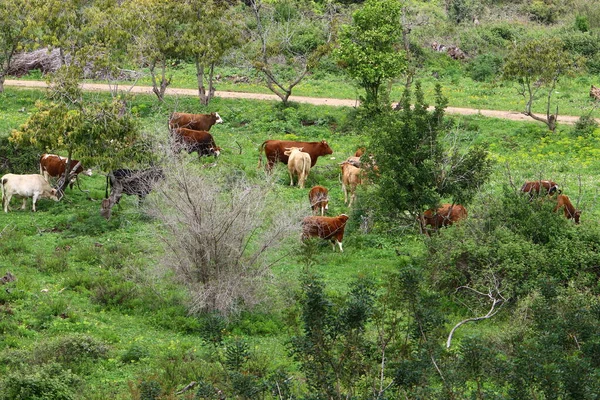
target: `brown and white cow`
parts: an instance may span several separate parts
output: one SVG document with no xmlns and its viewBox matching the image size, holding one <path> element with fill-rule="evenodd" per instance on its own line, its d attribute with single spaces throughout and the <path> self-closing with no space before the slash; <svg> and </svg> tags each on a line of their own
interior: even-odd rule
<svg viewBox="0 0 600 400">
<path fill-rule="evenodd" d="M 174 152 L 179 153 L 183 147 L 186 149 L 188 153 L 197 152 L 199 158 L 203 156 L 213 155 L 217 158 L 220 154 L 221 148 L 216 146 L 213 136 L 208 131 L 201 131 L 184 128 L 178 128 L 174 130 Z"/>
<path fill-rule="evenodd" d="M 198 114 L 174 112 L 169 116 L 169 127 L 171 131 L 178 128 L 185 128 L 200 131 L 209 131 L 212 126 L 216 124 L 223 123 L 223 121 L 219 114 L 215 112 L 208 114 Z"/>
<path fill-rule="evenodd" d="M 460 204 L 450 204 L 446 203 L 441 205 L 437 210 L 431 209 L 426 210 L 421 217 L 420 220 L 423 231 L 428 234 L 427 225 L 431 226 L 435 232 L 437 231 L 442 227 L 450 226 L 454 223 L 466 218 L 468 215 L 467 210 Z"/>
<path fill-rule="evenodd" d="M 309 154 L 302 151 L 302 148 L 292 147 L 285 150 L 284 155 L 288 156 L 288 170 L 290 178 L 290 186 L 293 186 L 293 176 L 296 175 L 298 176 L 298 187 L 303 189 L 306 180 L 310 171 L 311 165 L 311 158 Z"/>
<path fill-rule="evenodd" d="M 26 199 L 32 197 L 32 211 L 36 211 L 36 203 L 39 198 L 47 198 L 55 201 L 59 201 L 56 189 L 52 188 L 43 175 L 39 174 L 18 175 L 16 174 L 7 174 L 0 178 L 0 183 L 2 194 L 2 204 L 5 213 L 8 213 L 9 205 L 12 196 L 23 197 L 22 210 L 26 209 Z"/>
<path fill-rule="evenodd" d="M 318 142 L 303 142 L 276 140 L 268 140 L 263 142 L 259 148 L 259 160 L 258 167 L 260 168 L 262 164 L 262 155 L 263 149 L 267 159 L 266 170 L 271 171 L 274 165 L 278 160 L 285 164 L 288 164 L 288 156 L 284 154 L 287 148 L 296 147 L 303 148 L 303 152 L 309 153 L 311 160 L 311 169 L 316 164 L 318 157 L 334 153 L 325 140 Z"/>
<path fill-rule="evenodd" d="M 68 160 L 68 158 L 53 154 L 42 154 L 39 161 L 40 174 L 42 174 L 48 182 L 51 177 L 55 178 L 59 178 L 63 176 L 65 172 Z M 73 185 L 76 180 L 78 175 L 81 174 L 89 176 L 92 176 L 92 170 L 90 169 L 85 170 L 79 160 L 72 159 L 70 167 L 71 169 L 70 173 L 71 179 L 68 186 L 72 189 Z"/>
<path fill-rule="evenodd" d="M 529 194 L 531 199 L 536 195 L 543 195 L 547 194 L 551 196 L 555 193 L 561 194 L 562 192 L 559 187 L 555 182 L 548 180 L 540 180 L 538 181 L 526 181 L 522 186 L 520 190 L 521 192 Z"/>
<path fill-rule="evenodd" d="M 572 204 L 568 196 L 561 194 L 557 195 L 557 204 L 553 210 L 555 212 L 564 207 L 564 216 L 568 219 L 573 219 L 576 224 L 579 224 L 580 220 L 581 210 L 576 210 Z"/>
<path fill-rule="evenodd" d="M 348 207 L 351 207 L 354 200 L 355 196 L 356 187 L 363 182 L 364 171 L 360 168 L 359 168 L 346 161 L 340 164 L 342 173 L 341 174 L 342 190 L 344 194 L 344 204 L 348 203 Z"/>
<path fill-rule="evenodd" d="M 319 237 L 326 240 L 331 240 L 334 252 L 336 242 L 340 248 L 340 252 L 343 252 L 342 242 L 346 223 L 349 217 L 345 214 L 340 215 L 335 217 L 315 216 L 309 216 L 304 218 L 302 222 L 303 229 L 302 240 L 305 240 L 310 237 Z"/>
<path fill-rule="evenodd" d="M 322 217 L 326 209 L 328 211 L 328 189 L 322 186 L 314 186 L 309 192 L 308 196 L 310 204 L 314 214 L 318 213 L 319 209 Z"/>
</svg>

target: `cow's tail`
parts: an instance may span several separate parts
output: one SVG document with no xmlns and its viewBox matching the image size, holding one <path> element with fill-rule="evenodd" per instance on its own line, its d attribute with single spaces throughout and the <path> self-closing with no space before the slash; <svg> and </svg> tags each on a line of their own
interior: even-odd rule
<svg viewBox="0 0 600 400">
<path fill-rule="evenodd" d="M 259 151 L 258 160 L 258 164 L 257 168 L 261 168 L 262 166 L 262 154 L 264 150 L 265 144 L 266 146 L 266 141 L 265 141 L 259 146 L 258 153 Z"/>
</svg>

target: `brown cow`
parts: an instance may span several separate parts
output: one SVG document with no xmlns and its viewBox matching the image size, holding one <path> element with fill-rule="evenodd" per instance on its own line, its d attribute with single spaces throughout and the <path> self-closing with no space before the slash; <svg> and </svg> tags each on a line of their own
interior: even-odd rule
<svg viewBox="0 0 600 400">
<path fill-rule="evenodd" d="M 562 192 L 556 183 L 552 181 L 548 180 L 541 180 L 537 181 L 526 181 L 522 186 L 520 190 L 521 192 L 529 194 L 532 199 L 534 195 L 547 194 L 551 196 L 555 193 L 561 194 Z"/>
<path fill-rule="evenodd" d="M 335 252 L 335 243 L 337 243 L 340 249 L 340 252 L 343 252 L 342 242 L 346 223 L 349 217 L 346 214 L 342 214 L 336 217 L 314 216 L 305 217 L 302 222 L 303 227 L 302 240 L 305 240 L 310 237 L 315 237 L 317 236 L 323 239 L 332 241 L 333 249 Z"/>
<path fill-rule="evenodd" d="M 344 204 L 348 203 L 348 207 L 352 207 L 351 206 L 355 198 L 355 192 L 358 185 L 362 183 L 364 172 L 361 168 L 358 168 L 346 161 L 346 162 L 341 163 L 342 177 L 341 179 L 342 183 L 342 190 L 344 194 Z M 350 195 L 347 195 L 349 191 Z"/>
<path fill-rule="evenodd" d="M 68 158 L 59 156 L 54 154 L 42 154 L 39 161 L 40 174 L 49 182 L 50 177 L 58 178 L 64 175 L 66 168 Z M 90 169 L 85 170 L 79 160 L 72 159 L 70 166 L 71 170 L 70 172 L 71 178 L 69 186 L 72 189 L 74 183 L 77 178 L 78 174 L 82 173 L 83 175 L 92 176 L 92 170 Z"/>
<path fill-rule="evenodd" d="M 431 209 L 426 210 L 421 217 L 420 220 L 423 231 L 429 235 L 429 232 L 425 226 L 429 225 L 432 227 L 434 231 L 438 231 L 442 227 L 449 226 L 458 221 L 464 219 L 468 216 L 467 210 L 460 204 L 450 204 L 446 203 L 441 205 L 437 210 Z"/>
<path fill-rule="evenodd" d="M 286 148 L 296 147 L 303 148 L 303 151 L 309 154 L 311 158 L 311 169 L 316 164 L 318 157 L 334 153 L 325 140 L 318 142 L 301 142 L 277 140 L 268 140 L 263 142 L 259 148 L 259 160 L 258 167 L 260 168 L 262 164 L 262 155 L 263 149 L 267 159 L 266 169 L 270 172 L 277 161 L 281 161 L 284 165 L 288 163 L 288 156 L 284 154 Z"/>
<path fill-rule="evenodd" d="M 553 210 L 555 212 L 559 210 L 560 208 L 564 207 L 564 216 L 568 219 L 573 219 L 576 224 L 580 224 L 579 223 L 581 212 L 581 210 L 576 210 L 572 204 L 568 196 L 560 194 L 557 197 L 557 204 Z"/>
<path fill-rule="evenodd" d="M 215 112 L 208 114 L 197 114 L 173 112 L 169 118 L 169 127 L 171 131 L 178 128 L 185 128 L 200 131 L 209 131 L 212 126 L 223 122 L 222 118 Z"/>
<path fill-rule="evenodd" d="M 318 213 L 320 208 L 321 216 L 325 215 L 323 211 L 328 210 L 328 189 L 322 186 L 315 186 L 310 190 L 309 195 L 309 201 L 314 214 Z"/>
<path fill-rule="evenodd" d="M 283 155 L 289 156 L 288 163 L 288 170 L 290 178 L 290 186 L 293 186 L 293 176 L 298 175 L 298 188 L 304 188 L 305 181 L 307 178 L 310 171 L 311 165 L 311 158 L 309 154 L 302 151 L 302 148 L 293 147 L 291 148 L 287 148 Z"/>
<path fill-rule="evenodd" d="M 188 153 L 197 152 L 199 158 L 206 155 L 213 155 L 217 158 L 220 154 L 221 148 L 216 146 L 213 136 L 208 131 L 201 131 L 184 128 L 178 128 L 174 130 L 175 135 L 174 140 L 174 152 L 179 153 L 183 147 L 186 149 Z"/>
<path fill-rule="evenodd" d="M 591 97 L 595 100 L 600 100 L 600 88 L 593 85 L 591 85 L 590 93 L 590 97 Z"/>
</svg>

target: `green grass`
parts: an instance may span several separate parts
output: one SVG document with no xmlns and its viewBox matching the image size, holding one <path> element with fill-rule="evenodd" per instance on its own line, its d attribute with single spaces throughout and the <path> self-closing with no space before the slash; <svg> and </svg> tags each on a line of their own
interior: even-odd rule
<svg viewBox="0 0 600 400">
<path fill-rule="evenodd" d="M 155 377 L 161 382 L 180 388 L 201 376 L 218 375 L 220 371 L 210 345 L 202 338 L 205 324 L 185 312 L 186 294 L 159 265 L 161 244 L 157 237 L 158 223 L 138 211 L 136 198 L 125 197 L 109 222 L 99 216 L 100 200 L 104 197 L 105 171 L 96 171 L 94 176 L 81 178 L 83 188 L 89 190 L 91 198 L 75 189 L 60 204 L 41 199 L 38 212 L 16 210 L 0 216 L 0 274 L 10 271 L 18 278 L 0 296 L 0 348 L 5 352 L 20 351 L 32 358 L 41 351 L 37 346 L 68 335 L 81 334 L 90 335 L 108 346 L 108 356 L 94 361 L 93 366 L 77 363 L 89 392 L 80 398 L 130 398 L 138 382 Z M 274 194 L 282 206 L 300 206 L 309 214 L 307 191 L 312 185 L 321 184 L 330 188 L 330 214 L 353 213 L 343 203 L 337 165 L 367 141 L 365 137 L 345 133 L 349 109 L 298 105 L 283 110 L 277 102 L 258 102 L 217 98 L 207 107 L 201 107 L 195 98 L 168 98 L 164 104 L 158 104 L 152 96 L 138 95 L 131 101 L 143 130 L 151 135 L 167 136 L 167 116 L 173 108 L 194 112 L 218 111 L 226 122 L 211 129 L 218 145 L 224 148 L 216 172 L 244 174 L 251 179 L 265 179 L 264 172 L 257 168 L 257 147 L 266 139 L 328 140 L 335 153 L 330 157 L 322 157 L 312 171 L 304 190 L 289 186 L 287 170 L 279 165 L 274 172 Z M 599 139 L 600 131 L 588 137 L 576 137 L 571 127 L 562 126 L 555 134 L 549 134 L 537 125 L 471 116 L 454 118 L 456 139 L 463 145 L 480 142 L 489 143 L 491 155 L 497 162 L 492 180 L 484 187 L 473 208 L 483 207 L 486 196 L 501 194 L 501 187 L 512 182 L 519 188 L 524 179 L 555 179 L 572 198 L 578 198 L 580 188 L 583 225 L 595 223 L 599 213 L 596 203 Z M 344 294 L 353 276 L 364 275 L 380 282 L 409 256 L 419 258 L 424 252 L 423 238 L 410 227 L 377 227 L 372 233 L 363 234 L 353 220 L 347 228 L 343 254 L 333 252 L 329 243 L 316 241 L 316 264 L 312 267 L 323 275 L 329 291 Z M 239 316 L 223 331 L 226 338 L 242 336 L 248 340 L 258 357 L 267 357 L 275 365 L 293 366 L 286 354 L 285 342 L 296 328 L 287 319 L 302 269 L 302 247 L 299 242 L 270 256 L 284 259 L 273 267 L 275 282 L 270 291 L 276 297 L 260 311 Z M 5 135 L 25 121 L 28 113 L 18 112 L 23 107 L 30 113 L 42 92 L 8 88 L 0 97 L 0 134 Z M 139 354 L 139 360 L 122 363 L 125 354 Z M 317 125 L 304 126 L 299 122 L 305 119 L 317 121 Z M 445 89 L 452 99 L 456 90 Z M 0 373 L 7 373 L 7 365 L 0 367 Z M 88 99 L 103 95 L 90 93 Z"/>
</svg>

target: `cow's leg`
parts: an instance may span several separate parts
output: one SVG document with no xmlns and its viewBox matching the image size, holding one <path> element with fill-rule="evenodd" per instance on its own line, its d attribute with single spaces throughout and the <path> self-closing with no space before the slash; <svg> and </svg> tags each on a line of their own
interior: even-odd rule
<svg viewBox="0 0 600 400">
<path fill-rule="evenodd" d="M 3 198 L 3 204 L 4 212 L 7 213 L 10 208 L 10 205 L 9 205 L 12 195 L 5 193 L 5 195 Z"/>
<path fill-rule="evenodd" d="M 36 207 L 35 207 L 37 199 L 38 199 L 38 194 L 36 193 L 34 193 L 32 199 L 32 211 L 35 212 L 36 212 Z M 24 198 L 23 206 L 23 210 L 25 208 L 25 204 L 26 198 Z"/>
<path fill-rule="evenodd" d="M 348 200 L 347 199 L 347 189 L 346 185 L 342 182 L 342 190 L 344 194 L 344 204 L 346 204 Z"/>
<path fill-rule="evenodd" d="M 321 210 L 321 216 L 325 215 L 324 214 L 324 210 L 325 208 L 322 204 L 320 208 Z"/>
<path fill-rule="evenodd" d="M 288 170 L 288 171 L 290 178 L 290 186 L 293 186 L 293 172 L 290 170 Z"/>
<path fill-rule="evenodd" d="M 335 241 L 333 245 L 334 252 L 335 250 L 335 243 L 337 243 L 339 247 L 341 253 L 343 253 L 343 251 L 342 242 L 337 240 L 336 238 Z"/>
</svg>

